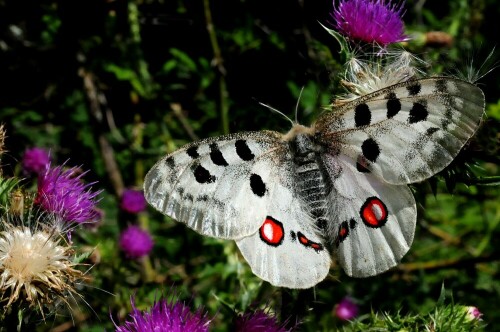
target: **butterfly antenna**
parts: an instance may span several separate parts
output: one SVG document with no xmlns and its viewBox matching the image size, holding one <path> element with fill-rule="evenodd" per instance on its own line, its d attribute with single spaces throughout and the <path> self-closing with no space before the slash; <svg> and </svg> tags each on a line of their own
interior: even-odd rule
<svg viewBox="0 0 500 332">
<path fill-rule="evenodd" d="M 296 125 L 295 124 L 289 117 L 282 112 L 268 105 L 261 102 L 257 102 L 261 105 L 281 115 L 285 118 L 290 122 L 291 122 L 292 126 Z"/>
<path fill-rule="evenodd" d="M 298 124 L 298 111 L 301 98 L 304 90 L 304 86 L 303 85 L 300 91 L 298 99 L 296 104 L 295 113 L 295 123 Z"/>
</svg>

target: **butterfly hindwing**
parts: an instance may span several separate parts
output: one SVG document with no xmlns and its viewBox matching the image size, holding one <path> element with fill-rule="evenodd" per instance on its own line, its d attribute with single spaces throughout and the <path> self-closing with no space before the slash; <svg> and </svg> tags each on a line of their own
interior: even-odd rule
<svg viewBox="0 0 500 332">
<path fill-rule="evenodd" d="M 364 277 L 376 275 L 396 266 L 409 249 L 413 240 L 416 221 L 416 205 L 410 189 L 405 185 L 393 185 L 382 182 L 371 174 L 360 176 L 357 172 L 355 164 L 348 158 L 339 156 L 338 161 L 342 170 L 333 183 L 334 188 L 330 196 L 331 206 L 329 219 L 337 221 L 331 224 L 337 259 L 347 274 L 356 277 Z"/>
<path fill-rule="evenodd" d="M 279 134 L 261 131 L 231 135 L 204 140 L 190 144 L 163 158 L 147 173 L 145 180 L 145 195 L 149 203 L 161 212 L 185 224 L 202 234 L 220 238 L 235 239 L 255 233 L 265 219 L 269 193 L 273 184 L 281 181 L 276 163 L 280 154 Z"/>
<path fill-rule="evenodd" d="M 254 274 L 276 286 L 295 288 L 310 288 L 326 277 L 331 264 L 330 254 L 323 244 L 323 239 L 318 234 L 318 230 L 314 225 L 314 221 L 311 216 L 306 213 L 304 207 L 300 201 L 289 188 L 280 185 L 275 188 L 269 202 L 268 211 L 265 221 L 255 234 L 238 240 L 236 242 L 241 252 L 251 267 Z"/>
<path fill-rule="evenodd" d="M 484 110 L 484 95 L 478 87 L 464 81 L 439 77 L 406 81 L 361 97 L 345 105 L 340 109 L 326 115 L 318 120 L 315 128 L 324 142 L 335 141 L 335 148 L 340 154 L 348 156 L 357 163 L 358 174 L 370 172 L 393 184 L 411 183 L 425 179 L 440 171 L 451 162 L 478 127 Z"/>
</svg>

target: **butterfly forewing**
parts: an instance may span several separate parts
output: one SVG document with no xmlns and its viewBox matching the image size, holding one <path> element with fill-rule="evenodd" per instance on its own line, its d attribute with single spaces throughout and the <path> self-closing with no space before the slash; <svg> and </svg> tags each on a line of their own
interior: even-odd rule
<svg viewBox="0 0 500 332">
<path fill-rule="evenodd" d="M 283 148 L 279 140 L 280 134 L 262 131 L 231 135 L 204 140 L 190 144 L 167 156 L 154 165 L 145 178 L 145 195 L 148 202 L 154 207 L 165 214 L 187 225 L 202 234 L 221 238 L 234 239 L 253 234 L 260 227 L 266 216 L 267 195 L 274 182 L 279 182 L 280 170 L 278 166 L 280 152 Z"/>
<path fill-rule="evenodd" d="M 425 179 L 440 171 L 449 164 L 477 129 L 484 110 L 484 96 L 481 90 L 470 83 L 450 78 L 428 78 L 430 79 L 411 80 L 383 89 L 362 97 L 320 118 L 315 127 L 321 140 L 326 143 L 334 144 L 341 154 L 348 156 L 357 163 L 359 173 L 371 172 L 390 183 L 397 184 L 411 183 Z"/>
</svg>

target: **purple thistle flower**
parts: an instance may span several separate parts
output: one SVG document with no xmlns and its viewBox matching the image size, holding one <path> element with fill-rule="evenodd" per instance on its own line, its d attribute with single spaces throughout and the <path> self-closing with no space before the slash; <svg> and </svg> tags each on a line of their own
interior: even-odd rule
<svg viewBox="0 0 500 332">
<path fill-rule="evenodd" d="M 331 15 L 335 22 L 335 27 L 337 31 L 352 40 L 359 40 L 370 43 L 377 43 L 384 47 L 389 44 L 408 40 L 408 37 L 403 34 L 404 30 L 404 25 L 402 19 L 404 1 L 396 4 L 387 3 L 391 0 L 341 0 L 336 8 L 334 5 L 334 10 Z"/>
<path fill-rule="evenodd" d="M 126 212 L 135 214 L 145 210 L 147 205 L 143 192 L 139 190 L 127 189 L 123 193 L 121 199 L 120 207 Z"/>
<path fill-rule="evenodd" d="M 341 320 L 348 321 L 346 320 L 351 320 L 357 316 L 359 311 L 358 307 L 350 298 L 346 297 L 344 297 L 336 306 L 334 310 L 336 316 Z"/>
<path fill-rule="evenodd" d="M 121 327 L 115 324 L 116 332 L 155 332 L 159 331 L 180 332 L 207 332 L 209 327 L 210 321 L 206 314 L 200 308 L 193 314 L 185 304 L 173 300 L 169 302 L 166 300 L 155 301 L 154 305 L 147 311 L 142 312 L 135 307 L 135 299 L 131 297 L 132 311 L 130 315 L 131 321 L 127 321 Z"/>
<path fill-rule="evenodd" d="M 237 332 L 288 332 L 293 331 L 293 328 L 289 329 L 285 327 L 286 323 L 279 324 L 276 316 L 268 313 L 264 310 L 257 310 L 255 311 L 246 313 L 237 317 L 235 324 Z"/>
<path fill-rule="evenodd" d="M 37 147 L 26 150 L 23 156 L 22 164 L 23 170 L 27 173 L 34 173 L 39 174 L 47 168 L 50 163 L 50 154 L 47 150 Z"/>
<path fill-rule="evenodd" d="M 120 247 L 125 253 L 127 257 L 134 258 L 139 258 L 148 254 L 152 249 L 154 244 L 150 234 L 146 231 L 137 226 L 131 225 L 125 230 L 124 230 L 120 236 L 119 243 Z"/>
<path fill-rule="evenodd" d="M 63 170 L 62 165 L 54 168 L 47 167 L 45 172 L 39 174 L 38 181 L 38 191 L 34 202 L 44 210 L 60 217 L 67 222 L 85 223 L 98 221 L 98 214 L 96 209 L 97 197 L 101 192 L 92 192 L 90 186 L 96 183 L 84 184 L 81 180 L 82 176 L 86 174 L 86 172 L 79 174 L 78 168 L 72 168 L 67 170 Z"/>
</svg>

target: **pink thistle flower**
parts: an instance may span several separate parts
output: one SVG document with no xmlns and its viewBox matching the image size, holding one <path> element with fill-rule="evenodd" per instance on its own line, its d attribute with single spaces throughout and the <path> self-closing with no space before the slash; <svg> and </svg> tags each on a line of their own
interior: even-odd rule
<svg viewBox="0 0 500 332">
<path fill-rule="evenodd" d="M 344 297 L 336 306 L 334 310 L 335 315 L 341 320 L 345 321 L 350 320 L 351 320 L 357 316 L 359 311 L 358 307 L 350 298 L 346 297 Z"/>
<path fill-rule="evenodd" d="M 50 154 L 47 150 L 37 147 L 26 150 L 23 156 L 22 164 L 23 170 L 27 173 L 32 173 L 39 174 L 47 168 L 50 163 Z"/>
<path fill-rule="evenodd" d="M 121 199 L 120 207 L 125 211 L 129 213 L 135 214 L 145 210 L 147 205 L 143 192 L 139 190 L 128 189 L 123 192 Z"/>
<path fill-rule="evenodd" d="M 116 332 L 154 332 L 158 331 L 181 332 L 207 332 L 209 329 L 210 319 L 199 308 L 194 314 L 184 303 L 173 301 L 161 300 L 157 302 L 147 311 L 140 311 L 135 306 L 135 299 L 131 297 L 132 311 L 130 315 L 131 320 L 126 322 L 121 327 L 115 324 Z"/>
<path fill-rule="evenodd" d="M 45 172 L 39 174 L 38 179 L 38 191 L 35 200 L 35 204 L 39 205 L 42 209 L 58 216 L 63 220 L 70 223 L 72 222 L 81 223 L 95 222 L 98 218 L 98 214 L 96 209 L 97 197 L 101 192 L 91 192 L 91 186 L 95 183 L 84 184 L 81 179 L 87 172 L 79 173 L 78 168 L 73 168 L 65 170 L 60 166 L 53 168 L 47 167 Z"/>
<path fill-rule="evenodd" d="M 123 250 L 127 257 L 134 258 L 139 258 L 146 255 L 152 250 L 154 243 L 150 234 L 146 231 L 137 226 L 131 225 L 121 233 L 119 241 L 120 248 Z"/>
<path fill-rule="evenodd" d="M 469 321 L 476 320 L 477 320 L 479 321 L 483 319 L 481 318 L 483 315 L 479 310 L 477 307 L 471 306 L 467 306 L 469 307 L 466 307 L 467 312 L 466 317 Z"/>
<path fill-rule="evenodd" d="M 270 314 L 263 310 L 257 310 L 255 311 L 246 313 L 237 317 L 235 322 L 236 328 L 234 329 L 238 332 L 290 332 L 294 329 L 288 329 L 285 327 L 286 323 L 279 324 L 276 315 Z"/>
<path fill-rule="evenodd" d="M 352 40 L 360 40 L 369 43 L 374 43 L 382 45 L 384 47 L 389 44 L 408 40 L 408 37 L 403 34 L 404 30 L 404 24 L 401 18 L 403 11 L 404 1 L 396 4 L 387 3 L 391 0 L 340 0 L 338 6 L 334 6 L 334 10 L 331 15 L 335 22 L 335 27 L 337 31 Z"/>
</svg>

